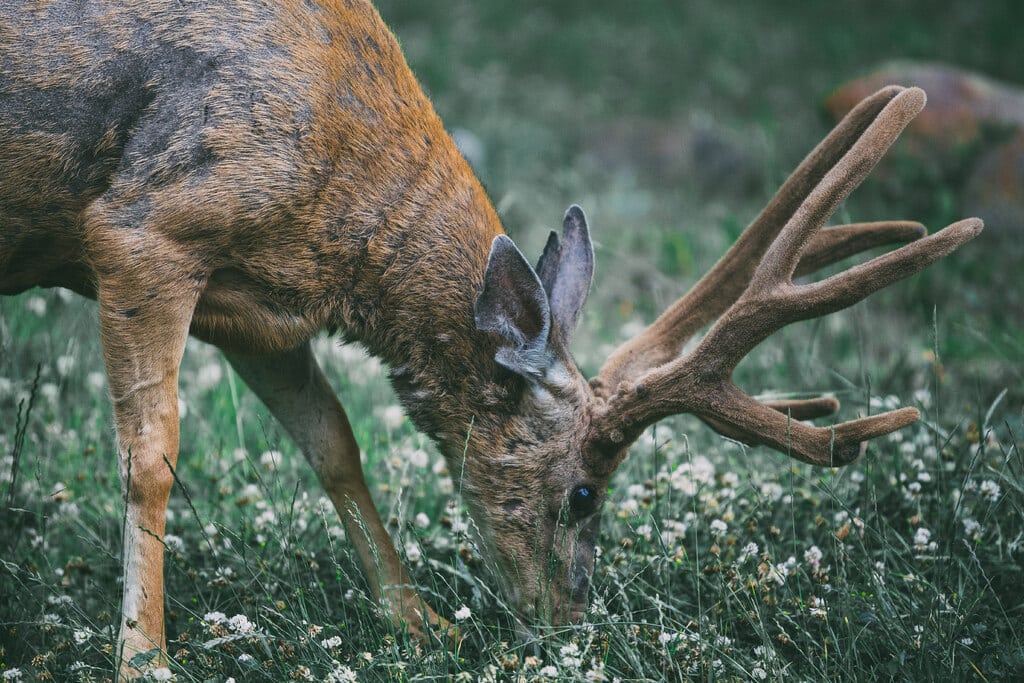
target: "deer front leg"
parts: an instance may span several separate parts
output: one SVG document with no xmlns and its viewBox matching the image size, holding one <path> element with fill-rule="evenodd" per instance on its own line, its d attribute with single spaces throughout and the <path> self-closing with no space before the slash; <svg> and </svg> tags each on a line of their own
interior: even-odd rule
<svg viewBox="0 0 1024 683">
<path fill-rule="evenodd" d="M 450 624 L 434 612 L 416 593 L 374 505 L 363 474 L 359 450 L 345 412 L 319 367 L 308 343 L 296 349 L 280 354 L 254 356 L 232 353 L 226 354 L 233 367 L 281 423 L 312 465 L 341 518 L 371 589 L 397 626 L 405 626 L 418 639 L 426 641 L 428 627 L 438 627 L 446 633 Z"/>
<path fill-rule="evenodd" d="M 117 645 L 119 680 L 129 680 L 165 660 L 163 568 L 165 517 L 179 445 L 178 401 L 177 392 L 178 371 L 196 298 L 151 288 L 101 284 L 98 291 L 103 348 L 115 418 L 125 513 L 123 545 L 123 587 L 122 616 Z M 157 649 L 156 656 L 145 662 L 132 658 Z"/>
</svg>

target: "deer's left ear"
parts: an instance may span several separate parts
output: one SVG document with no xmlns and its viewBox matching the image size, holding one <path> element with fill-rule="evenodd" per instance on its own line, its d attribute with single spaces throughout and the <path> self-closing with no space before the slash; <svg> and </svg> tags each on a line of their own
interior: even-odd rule
<svg viewBox="0 0 1024 683">
<path fill-rule="evenodd" d="M 578 205 L 572 205 L 564 215 L 562 241 L 553 230 L 537 265 L 537 272 L 549 299 L 553 319 L 563 343 L 568 345 L 577 323 L 591 285 L 594 267 L 594 254 L 584 213 Z"/>
<path fill-rule="evenodd" d="M 551 315 L 547 296 L 538 276 L 511 239 L 500 234 L 493 242 L 484 278 L 483 288 L 475 304 L 475 320 L 478 331 L 497 333 L 503 339 L 495 357 L 496 362 L 527 378 L 541 380 L 556 361 L 549 347 Z"/>
</svg>

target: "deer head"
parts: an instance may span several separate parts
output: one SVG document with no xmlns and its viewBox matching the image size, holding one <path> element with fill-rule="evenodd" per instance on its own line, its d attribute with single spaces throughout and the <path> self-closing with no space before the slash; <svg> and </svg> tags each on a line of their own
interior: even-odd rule
<svg viewBox="0 0 1024 683">
<path fill-rule="evenodd" d="M 593 252 L 583 211 L 573 205 L 566 214 L 561 239 L 553 232 L 535 269 L 506 236 L 495 237 L 475 311 L 477 329 L 498 338 L 495 362 L 521 379 L 516 411 L 480 430 L 469 450 L 499 452 L 486 458 L 466 458 L 467 498 L 511 600 L 520 612 L 556 623 L 580 618 L 585 608 L 601 507 L 609 480 L 631 443 L 650 425 L 673 414 L 693 413 L 724 436 L 750 444 L 764 444 L 802 462 L 831 467 L 849 464 L 864 452 L 866 441 L 905 427 L 920 418 L 917 409 L 906 408 L 827 426 L 813 426 L 805 421 L 834 413 L 839 407 L 835 398 L 760 402 L 737 388 L 730 378 L 737 363 L 765 338 L 786 325 L 840 310 L 944 257 L 978 234 L 983 226 L 978 219 L 963 220 L 929 236 L 920 224 L 895 221 L 822 228 L 825 221 L 862 181 L 926 101 L 922 90 L 888 87 L 862 102 L 812 151 L 718 264 L 642 333 L 620 346 L 588 383 L 576 366 L 567 348 L 591 283 Z M 867 249 L 891 243 L 908 244 L 820 281 L 794 285 L 793 279 Z M 692 351 L 679 355 L 686 340 L 714 320 L 714 324 Z"/>
</svg>

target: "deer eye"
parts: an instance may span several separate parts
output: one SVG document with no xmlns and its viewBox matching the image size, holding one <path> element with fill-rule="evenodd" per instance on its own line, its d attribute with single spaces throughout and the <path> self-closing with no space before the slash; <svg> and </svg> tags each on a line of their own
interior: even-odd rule
<svg viewBox="0 0 1024 683">
<path fill-rule="evenodd" d="M 568 500 L 569 509 L 573 517 L 578 518 L 584 517 L 592 513 L 597 509 L 598 497 L 596 489 L 588 485 L 583 484 L 576 487 L 571 493 Z"/>
</svg>

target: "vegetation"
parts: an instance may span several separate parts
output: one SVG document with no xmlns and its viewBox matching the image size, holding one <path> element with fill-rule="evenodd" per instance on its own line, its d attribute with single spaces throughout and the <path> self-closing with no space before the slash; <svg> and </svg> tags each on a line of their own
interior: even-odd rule
<svg viewBox="0 0 1024 683">
<path fill-rule="evenodd" d="M 816 469 L 722 439 L 695 420 L 680 418 L 647 433 L 618 473 L 604 517 L 590 612 L 581 626 L 546 630 L 524 643 L 481 563 L 453 482 L 437 452 L 404 418 L 377 362 L 334 338 L 319 337 L 316 349 L 351 418 L 377 501 L 425 599 L 458 624 L 464 639 L 458 651 L 418 646 L 379 618 L 335 514 L 294 446 L 213 348 L 190 341 L 182 374 L 182 455 L 168 515 L 169 672 L 178 681 L 631 680 L 1019 680 L 1024 673 L 1024 462 L 1020 453 L 1023 429 L 1024 310 L 1018 273 L 1022 240 L 988 233 L 926 272 L 828 320 L 790 327 L 763 344 L 737 371 L 744 388 L 840 396 L 845 417 L 896 405 L 917 405 L 926 417 L 913 427 L 871 444 L 864 459 L 842 470 Z M 936 12 L 932 3 L 910 0 L 891 8 L 862 3 L 585 2 L 388 2 L 379 4 L 446 123 L 458 133 L 517 243 L 534 255 L 571 201 L 586 207 L 598 245 L 598 278 L 574 349 L 583 368 L 594 373 L 610 348 L 650 320 L 713 263 L 800 158 L 828 130 L 818 105 L 831 88 L 894 57 L 944 60 L 1024 83 L 1020 12 L 1014 3 L 966 3 Z M 122 507 L 94 305 L 63 291 L 36 290 L 0 303 L 0 680 L 109 680 L 119 610 Z M 841 210 L 843 221 L 905 217 L 924 220 L 934 229 L 957 218 L 956 175 L 899 148 Z M 615 144 L 623 128 L 661 135 L 661 145 Z M 686 159 L 659 156 L 678 143 Z"/>
</svg>

